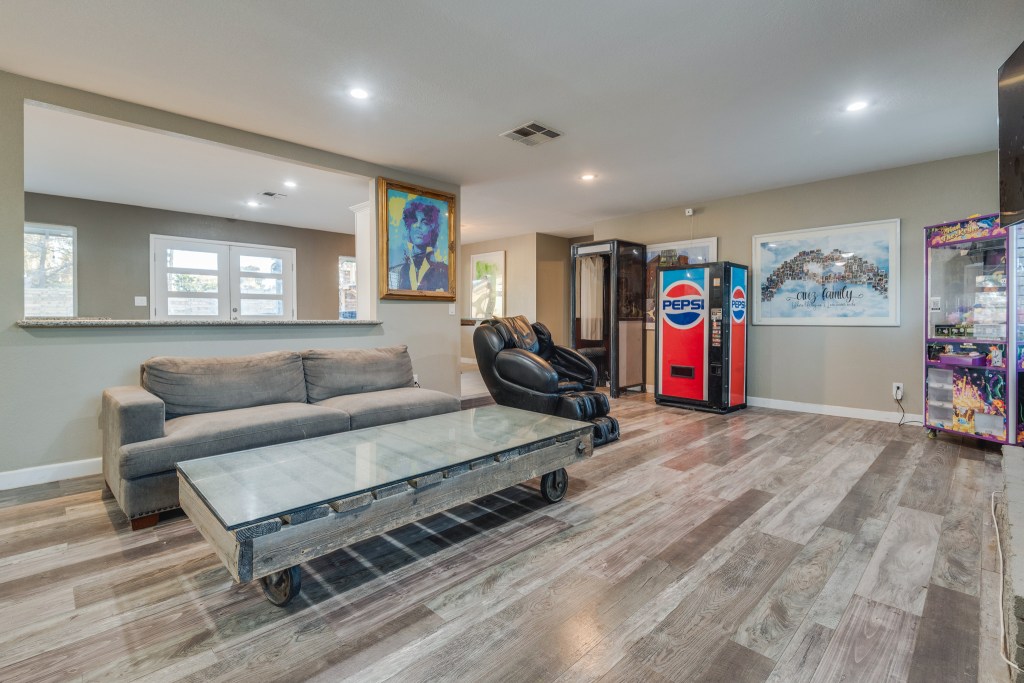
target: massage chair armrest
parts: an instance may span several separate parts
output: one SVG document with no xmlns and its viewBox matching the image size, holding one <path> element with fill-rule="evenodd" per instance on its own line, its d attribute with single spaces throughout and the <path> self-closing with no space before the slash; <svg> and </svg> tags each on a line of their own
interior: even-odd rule
<svg viewBox="0 0 1024 683">
<path fill-rule="evenodd" d="M 539 345 L 539 355 L 550 363 L 558 374 L 560 379 L 581 383 L 583 389 L 592 390 L 597 386 L 597 370 L 595 365 L 589 360 L 574 350 L 554 344 L 550 330 L 541 322 L 531 324 L 538 339 Z"/>
<path fill-rule="evenodd" d="M 551 362 L 562 378 L 579 382 L 585 390 L 591 391 L 597 386 L 598 378 L 598 371 L 593 362 L 576 351 L 562 346 L 554 346 L 554 352 Z"/>
<path fill-rule="evenodd" d="M 521 349 L 504 349 L 495 356 L 494 369 L 497 375 L 507 382 L 543 394 L 554 394 L 558 392 L 558 386 L 559 376 L 555 369 L 547 362 L 535 354 Z"/>
</svg>

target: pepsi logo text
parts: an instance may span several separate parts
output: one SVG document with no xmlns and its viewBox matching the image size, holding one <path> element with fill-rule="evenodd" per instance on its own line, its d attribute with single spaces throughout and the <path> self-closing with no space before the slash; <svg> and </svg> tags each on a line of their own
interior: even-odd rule
<svg viewBox="0 0 1024 683">
<path fill-rule="evenodd" d="M 660 307 L 663 320 L 673 328 L 684 330 L 697 326 L 704 318 L 706 311 L 706 305 L 703 288 L 695 282 L 687 280 L 682 280 L 671 284 L 663 290 Z"/>
<path fill-rule="evenodd" d="M 732 317 L 737 322 L 741 322 L 744 317 L 746 309 L 746 302 L 744 290 L 740 287 L 736 286 L 732 293 L 730 307 Z"/>
</svg>

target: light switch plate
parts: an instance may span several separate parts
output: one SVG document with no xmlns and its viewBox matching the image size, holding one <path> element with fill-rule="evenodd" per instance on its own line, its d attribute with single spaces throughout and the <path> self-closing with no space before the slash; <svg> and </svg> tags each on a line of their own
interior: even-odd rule
<svg viewBox="0 0 1024 683">
<path fill-rule="evenodd" d="M 143 296 L 135 296 L 134 298 L 135 306 L 144 307 L 148 306 L 148 302 L 147 297 Z"/>
<path fill-rule="evenodd" d="M 456 313 L 456 305 L 454 304 L 450 304 L 449 307 L 449 315 L 453 315 L 453 317 Z"/>
</svg>

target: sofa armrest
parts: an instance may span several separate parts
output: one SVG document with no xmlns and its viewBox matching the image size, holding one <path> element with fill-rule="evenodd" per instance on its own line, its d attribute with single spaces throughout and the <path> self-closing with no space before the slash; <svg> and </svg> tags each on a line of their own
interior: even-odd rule
<svg viewBox="0 0 1024 683">
<path fill-rule="evenodd" d="M 138 386 L 122 386 L 104 389 L 102 400 L 103 457 L 116 456 L 119 448 L 126 444 L 164 437 L 165 405 L 160 398 Z"/>
</svg>

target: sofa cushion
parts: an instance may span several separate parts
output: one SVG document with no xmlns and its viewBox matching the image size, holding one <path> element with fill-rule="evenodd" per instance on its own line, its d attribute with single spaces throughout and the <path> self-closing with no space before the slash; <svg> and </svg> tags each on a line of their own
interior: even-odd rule
<svg viewBox="0 0 1024 683">
<path fill-rule="evenodd" d="M 358 429 L 457 411 L 461 409 L 460 400 L 448 394 L 433 390 L 411 387 L 332 397 L 316 404 L 343 411 L 350 416 L 352 429 Z"/>
<path fill-rule="evenodd" d="M 297 403 L 286 403 L 177 417 L 165 423 L 165 437 L 121 446 L 119 452 L 121 476 L 127 480 L 175 469 L 176 462 L 330 434 L 348 430 L 351 421 L 346 413 L 326 407 Z"/>
<path fill-rule="evenodd" d="M 144 362 L 142 383 L 143 387 L 165 401 L 167 417 L 206 413 L 280 403 L 306 401 L 305 382 L 301 355 L 293 352 L 271 352 L 246 356 L 194 358 L 176 357 L 155 357 Z"/>
<path fill-rule="evenodd" d="M 368 349 L 346 349 L 310 350 L 302 353 L 303 364 L 308 400 L 313 403 L 337 396 L 414 386 L 412 362 L 405 345 Z"/>
</svg>

